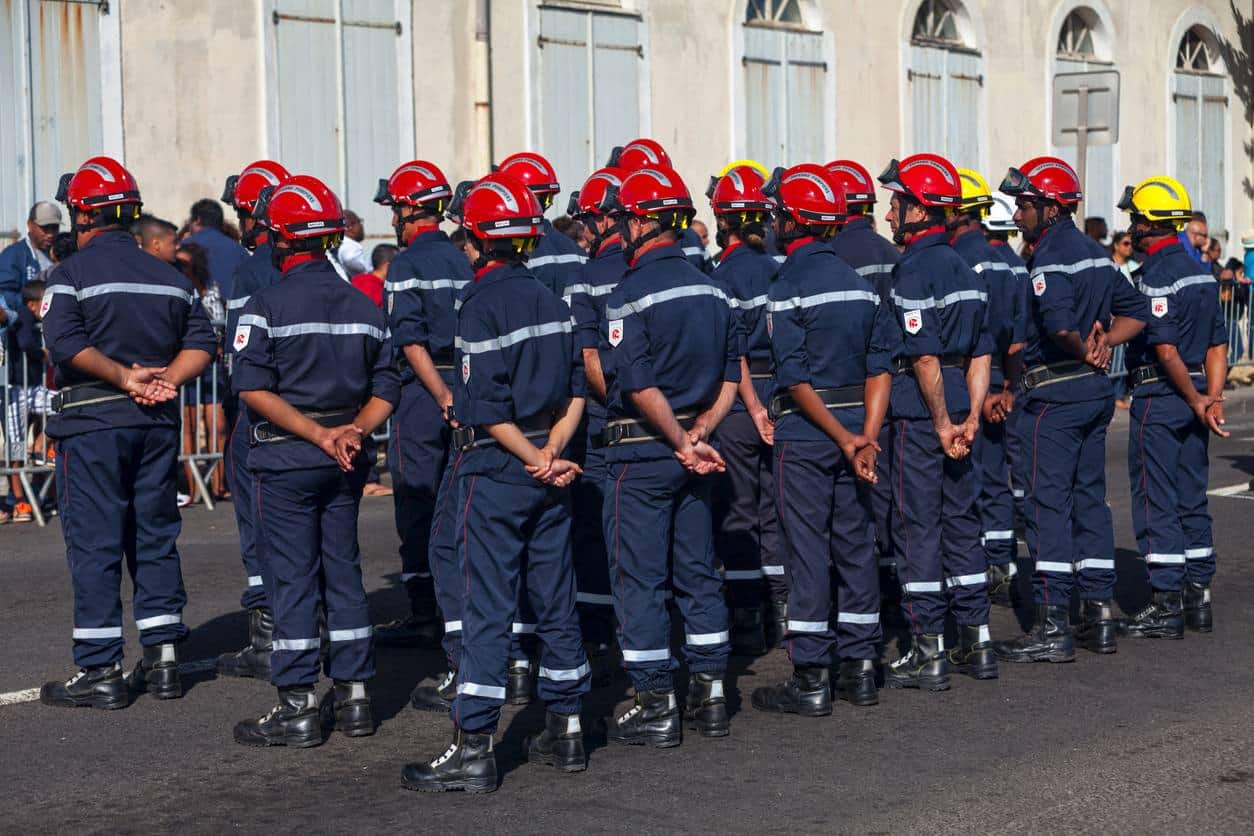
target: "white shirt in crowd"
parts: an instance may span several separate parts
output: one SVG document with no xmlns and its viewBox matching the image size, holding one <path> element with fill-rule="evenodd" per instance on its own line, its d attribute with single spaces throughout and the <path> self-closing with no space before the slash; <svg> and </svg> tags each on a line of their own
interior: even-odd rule
<svg viewBox="0 0 1254 836">
<path fill-rule="evenodd" d="M 346 236 L 337 252 L 339 261 L 343 266 L 350 277 L 371 271 L 371 267 L 363 246 L 358 242 Z"/>
</svg>

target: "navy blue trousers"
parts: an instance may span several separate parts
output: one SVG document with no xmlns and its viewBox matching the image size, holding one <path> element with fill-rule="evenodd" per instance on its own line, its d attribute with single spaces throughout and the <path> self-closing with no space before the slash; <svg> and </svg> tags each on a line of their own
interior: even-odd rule
<svg viewBox="0 0 1254 836">
<path fill-rule="evenodd" d="M 177 428 L 125 428 L 93 431 L 61 439 L 55 468 L 60 512 L 74 597 L 73 651 L 76 664 L 83 667 L 113 664 L 123 658 L 122 606 L 120 594 L 123 559 L 133 583 L 133 611 L 142 646 L 181 641 L 189 633 L 181 618 L 186 599 L 176 542 L 181 530 L 176 494 L 180 437 Z"/>
<path fill-rule="evenodd" d="M 1150 584 L 1154 590 L 1182 590 L 1185 580 L 1208 586 L 1216 571 L 1211 522 L 1207 502 L 1209 432 L 1180 396 L 1174 394 L 1133 398 L 1128 453 L 1134 529 L 1138 546 L 1147 565 Z"/>
<path fill-rule="evenodd" d="M 837 445 L 829 441 L 777 441 L 775 480 L 789 594 L 788 627 L 788 651 L 795 666 L 829 666 L 837 659 L 877 659 L 881 640 L 879 575 L 869 490 L 858 484 L 853 472 Z M 833 631 L 830 573 L 836 568 L 836 623 Z M 842 410 L 850 414 L 846 425 L 861 427 L 862 410 Z"/>
<path fill-rule="evenodd" d="M 483 475 L 465 475 L 456 480 L 459 508 L 458 540 L 464 591 L 462 654 L 458 670 L 458 694 L 449 713 L 457 727 L 476 733 L 495 731 L 505 697 L 507 670 L 524 573 L 530 606 L 535 613 L 535 630 L 542 646 L 537 692 L 551 712 L 577 714 L 589 685 L 589 667 L 583 647 L 575 607 L 575 584 L 571 552 L 571 518 L 567 491 L 542 485 L 502 482 Z"/>
<path fill-rule="evenodd" d="M 787 595 L 775 502 L 773 448 L 763 442 L 750 415 L 743 410 L 728 414 L 715 431 L 715 441 L 726 462 L 727 471 L 718 478 L 714 507 L 715 552 L 723 566 L 730 606 L 751 607 L 761 604 L 765 592 L 774 595 Z"/>
<path fill-rule="evenodd" d="M 358 507 L 369 467 L 363 456 L 354 472 L 346 474 L 333 465 L 306 470 L 254 473 L 258 502 L 257 535 L 266 556 L 267 584 L 270 589 L 274 620 L 271 682 L 279 687 L 316 684 L 320 663 L 320 610 L 325 609 L 329 648 L 327 674 L 338 681 L 366 681 L 375 675 L 371 622 L 362 580 L 357 535 Z"/>
<path fill-rule="evenodd" d="M 1008 566 L 1015 556 L 1014 501 L 1010 484 L 1010 464 L 1007 452 L 1008 429 L 1006 423 L 983 422 L 971 453 L 979 483 L 977 506 L 981 527 L 981 542 L 987 565 Z"/>
<path fill-rule="evenodd" d="M 242 608 L 249 609 L 270 606 L 264 583 L 265 574 L 262 557 L 257 548 L 255 528 L 256 500 L 252 473 L 248 469 L 248 455 L 251 426 L 246 409 L 239 409 L 227 445 L 225 469 L 232 495 L 232 504 L 237 523 L 240 543 L 240 553 L 246 574 L 247 583 L 240 600 Z"/>
<path fill-rule="evenodd" d="M 892 465 L 893 459 L 891 452 L 896 429 L 892 420 L 885 420 L 878 437 L 881 453 L 877 456 L 876 465 L 877 483 L 870 488 L 872 512 L 879 565 L 885 567 L 894 567 L 896 562 L 893 540 L 894 520 L 892 501 Z"/>
<path fill-rule="evenodd" d="M 603 520 L 624 667 L 637 690 L 672 689 L 678 665 L 670 651 L 670 620 L 666 605 L 668 578 L 673 585 L 675 599 L 685 623 L 685 657 L 691 672 L 724 672 L 729 654 L 728 616 L 714 559 L 711 520 L 712 479 L 691 474 L 674 458 L 610 463 Z"/>
<path fill-rule="evenodd" d="M 1105 471 L 1105 444 L 1108 425 L 1113 415 L 1115 399 L 1111 398 L 1065 403 L 1029 399 L 1025 409 L 1029 431 L 1027 448 L 1028 496 L 1025 518 L 1028 549 L 1035 562 L 1033 580 L 1035 603 L 1067 607 L 1077 586 L 1083 599 L 1111 599 L 1116 579 L 1112 519 L 1106 500 Z"/>
<path fill-rule="evenodd" d="M 608 471 L 603 450 L 593 448 L 586 443 L 572 444 L 571 454 L 581 461 L 583 472 L 572 487 L 574 569 L 577 587 L 577 606 L 584 640 L 597 644 L 608 644 L 613 638 L 613 599 L 610 588 L 607 556 L 601 520 Z M 579 433 L 586 439 L 586 432 L 582 427 Z"/>
<path fill-rule="evenodd" d="M 902 584 L 902 609 L 915 634 L 943 634 L 947 591 L 956 622 L 962 626 L 985 626 L 988 622 L 987 568 L 979 540 L 980 526 L 976 506 L 978 479 L 971 455 L 956 461 L 946 456 L 930 419 L 897 419 L 892 451 L 893 501 L 896 515 L 895 546 L 897 553 L 897 572 Z"/>
<path fill-rule="evenodd" d="M 414 379 L 402 385 L 400 401 L 392 417 L 387 454 L 388 467 L 392 477 L 395 521 L 400 542 L 399 550 L 402 564 L 401 581 L 431 578 L 429 546 L 438 491 L 445 468 L 452 433 L 437 403 L 420 381 Z M 445 382 L 452 385 L 450 372 Z"/>
</svg>

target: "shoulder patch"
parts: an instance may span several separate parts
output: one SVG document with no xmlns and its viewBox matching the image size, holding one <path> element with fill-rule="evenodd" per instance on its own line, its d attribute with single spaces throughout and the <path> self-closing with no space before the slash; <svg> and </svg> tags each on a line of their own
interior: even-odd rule
<svg viewBox="0 0 1254 836">
<path fill-rule="evenodd" d="M 609 321 L 607 327 L 607 338 L 612 347 L 616 347 L 622 343 L 624 332 L 624 319 L 615 319 Z"/>
<path fill-rule="evenodd" d="M 468 382 L 471 372 L 471 356 L 468 354 L 463 354 L 461 366 L 461 371 L 463 382 L 464 384 Z"/>
<path fill-rule="evenodd" d="M 39 313 L 40 319 L 46 317 L 51 305 L 55 294 L 51 293 L 45 292 L 40 303 Z"/>
<path fill-rule="evenodd" d="M 1044 275 L 1039 275 L 1032 280 L 1033 291 L 1036 296 L 1041 296 L 1046 291 L 1047 285 Z"/>
<path fill-rule="evenodd" d="M 1168 312 L 1168 299 L 1165 297 L 1154 297 L 1151 302 L 1151 312 L 1154 317 L 1161 318 L 1165 316 Z"/>
<path fill-rule="evenodd" d="M 233 351 L 238 352 L 243 350 L 247 345 L 250 340 L 252 325 L 238 325 L 233 339 L 232 346 Z"/>
<path fill-rule="evenodd" d="M 904 326 L 905 330 L 912 335 L 917 334 L 921 331 L 923 325 L 922 314 L 920 310 L 905 311 L 903 315 Z"/>
<path fill-rule="evenodd" d="M 773 337 L 773 320 L 772 313 L 768 310 L 766 313 L 766 326 L 768 334 L 768 337 Z"/>
</svg>

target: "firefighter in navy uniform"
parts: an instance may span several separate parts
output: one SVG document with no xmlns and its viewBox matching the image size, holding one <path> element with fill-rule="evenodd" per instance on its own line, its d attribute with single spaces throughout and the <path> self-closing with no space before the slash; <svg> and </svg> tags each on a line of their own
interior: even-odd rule
<svg viewBox="0 0 1254 836">
<path fill-rule="evenodd" d="M 1014 410 L 1014 391 L 1004 386 L 1006 379 L 1019 380 L 1021 370 L 1023 345 L 1026 339 L 1026 321 L 1025 270 L 1022 278 L 1003 258 L 1002 249 L 988 244 L 981 222 L 994 202 L 988 184 L 979 173 L 968 169 L 958 169 L 962 185 L 962 210 L 949 225 L 953 247 L 968 265 L 986 280 L 988 295 L 988 327 L 994 346 L 990 370 L 989 393 L 984 402 L 980 432 L 971 451 L 980 482 L 977 508 L 981 523 L 981 542 L 987 564 L 990 599 L 1009 606 L 1015 568 L 1014 502 L 1010 485 L 1010 468 L 1006 450 L 1007 423 Z"/>
<path fill-rule="evenodd" d="M 607 166 L 620 168 L 629 173 L 645 168 L 662 169 L 672 169 L 673 165 L 668 154 L 660 143 L 648 138 L 637 138 L 623 146 L 614 148 Z M 678 243 L 686 259 L 695 267 L 703 272 L 709 273 L 712 267 L 704 246 L 696 232 L 690 226 L 686 226 L 679 234 Z"/>
<path fill-rule="evenodd" d="M 893 160 L 879 179 L 893 195 L 888 219 L 896 240 L 907 247 L 894 273 L 892 300 L 903 334 L 890 402 L 895 424 L 892 473 L 894 510 L 898 523 L 893 537 L 904 612 L 914 634 L 914 645 L 886 671 L 886 684 L 895 688 L 948 689 L 951 668 L 978 679 L 996 678 L 998 671 L 989 633 L 986 565 L 979 541 L 978 480 L 969 452 L 979 430 L 981 408 L 987 392 L 992 343 L 986 325 L 988 295 L 985 283 L 950 246 L 946 226 L 961 205 L 961 188 L 957 171 L 947 159 L 931 154 L 917 154 L 900 162 Z M 946 608 L 951 609 L 959 628 L 959 646 L 946 655 L 943 636 Z"/>
<path fill-rule="evenodd" d="M 526 185 L 502 171 L 481 179 L 467 193 L 460 213 L 476 280 L 463 294 L 458 320 L 456 357 L 461 371 L 455 406 L 459 424 L 453 443 L 463 452 L 456 479 L 460 560 L 464 583 L 463 643 L 456 696 L 450 714 L 455 729 L 450 747 L 430 762 L 406 764 L 401 774 L 404 786 L 415 790 L 492 792 L 498 783 L 492 740 L 506 696 L 507 662 L 523 579 L 537 618 L 536 632 L 543 645 L 539 674 L 539 693 L 547 708 L 544 730 L 526 741 L 528 759 L 569 773 L 587 768 L 579 714 L 590 676 L 575 610 L 575 583 L 571 557 L 569 485 L 579 473 L 578 465 L 562 456 L 582 417 L 584 387 L 582 358 L 574 342 L 569 308 L 531 275 L 524 263 L 542 232 L 542 211 Z"/>
<path fill-rule="evenodd" d="M 1031 289 L 1028 338 L 1024 351 L 1024 468 L 1028 493 L 1025 518 L 1029 552 L 1033 561 L 1034 626 L 1023 636 L 997 645 L 998 657 L 1013 662 L 1072 662 L 1077 643 L 1096 653 L 1113 653 L 1118 649 L 1112 607 L 1115 573 L 1113 526 L 1105 489 L 1105 438 L 1114 409 L 1114 391 L 1107 373 L 1111 347 L 1130 340 L 1146 326 L 1146 301 L 1121 275 L 1099 246 L 1074 225 L 1073 212 L 1082 197 L 1078 178 L 1069 164 L 1055 157 L 1039 157 L 1009 171 L 1000 190 L 1016 199 L 1015 221 L 1034 250 L 1027 264 Z M 1069 612 L 1075 591 L 1082 597 L 1080 629 L 1073 633 Z"/>
<path fill-rule="evenodd" d="M 712 179 L 707 193 L 716 221 L 716 239 L 722 250 L 711 278 L 730 291 L 730 302 L 745 340 L 737 399 L 713 438 L 728 467 L 715 501 L 715 550 L 723 566 L 731 619 L 731 652 L 744 655 L 762 655 L 770 645 L 783 640 L 783 633 L 774 629 L 768 639 L 763 620 L 763 604 L 768 604 L 773 628 L 778 617 L 786 620 L 787 592 L 779 553 L 772 450 L 774 424 L 766 409 L 774 388 L 767 316 L 769 287 L 780 266 L 764 249 L 765 228 L 772 206 L 761 190 L 765 178 L 751 165 L 739 165 Z"/>
<path fill-rule="evenodd" d="M 1209 587 L 1215 571 L 1214 545 L 1207 503 L 1209 433 L 1224 437 L 1223 389 L 1227 376 L 1228 335 L 1215 278 L 1186 254 L 1177 236 L 1192 214 L 1188 193 L 1178 180 L 1154 176 L 1126 189 L 1119 207 L 1129 214 L 1134 247 L 1147 255 L 1138 274 L 1138 287 L 1148 300 L 1150 316 L 1146 329 L 1130 343 L 1126 359 L 1132 394 L 1128 457 L 1135 535 L 1147 565 L 1152 594 L 1149 605 L 1121 624 L 1123 634 L 1136 638 L 1182 638 L 1186 627 L 1206 633 L 1214 629 Z"/>
<path fill-rule="evenodd" d="M 542 236 L 528 261 L 528 267 L 536 278 L 556 295 L 562 296 L 566 287 L 574 281 L 588 257 L 586 252 L 570 237 L 557 231 L 546 217 L 542 225 Z M 518 152 L 504 159 L 495 170 L 509 174 L 524 183 L 536 197 L 543 212 L 548 212 L 561 188 L 555 170 L 546 158 L 535 152 Z"/>
<path fill-rule="evenodd" d="M 181 423 L 177 401 L 180 386 L 200 375 L 216 352 L 218 343 L 193 286 L 180 272 L 138 249 L 127 228 L 140 215 L 141 199 L 135 180 L 115 159 L 96 156 L 62 179 L 57 199 L 68 207 L 78 247 L 77 255 L 54 270 L 41 304 L 44 337 L 58 388 L 47 430 L 58 442 L 55 483 L 74 595 L 73 655 L 80 671 L 65 682 L 49 682 L 40 689 L 40 700 L 47 705 L 118 709 L 129 705 L 128 683 L 122 672 L 123 636 L 120 585 L 124 560 L 134 585 L 133 609 L 143 654 L 130 678 L 129 685 L 163 700 L 182 696 L 175 645 L 188 635 L 181 614 L 186 601 L 176 543 L 182 525 L 175 500 Z"/>
<path fill-rule="evenodd" d="M 875 663 L 881 642 L 879 581 L 870 495 L 862 483 L 875 481 L 876 438 L 887 410 L 891 386 L 892 354 L 900 340 L 891 309 L 882 303 L 872 284 L 834 254 L 827 243 L 847 214 L 843 184 L 820 165 L 805 164 L 777 171 L 765 190 L 775 202 L 776 243 L 788 255 L 770 292 L 770 327 L 776 376 L 774 397 L 776 485 L 789 588 L 788 649 L 795 672 L 779 685 L 754 690 L 752 701 L 757 709 L 820 717 L 831 713 L 830 668 L 840 659 L 837 691 L 842 699 L 861 706 L 877 704 Z M 829 574 L 835 568 L 837 588 L 834 629 Z"/>
<path fill-rule="evenodd" d="M 609 473 L 603 517 L 624 667 L 636 690 L 632 706 L 608 720 L 610 742 L 672 748 L 682 743 L 682 719 L 674 688 L 677 665 L 670 648 L 670 621 L 664 596 L 669 576 L 685 626 L 685 655 L 690 673 L 686 717 L 703 736 L 726 736 L 730 730 L 723 680 L 730 648 L 727 612 L 714 560 L 711 521 L 712 472 L 724 470 L 723 458 L 706 441 L 732 406 L 740 376 L 741 340 L 723 291 L 685 260 L 677 242 L 694 213 L 689 193 L 674 170 L 644 168 L 626 177 L 614 200 L 628 271 L 607 300 L 601 336 L 608 388 L 609 419 L 602 437 Z"/>
<path fill-rule="evenodd" d="M 571 197 L 567 215 L 582 221 L 590 235 L 588 260 L 563 291 L 563 298 L 571 310 L 574 326 L 574 340 L 582 355 L 588 391 L 583 425 L 572 441 L 569 456 L 580 464 L 583 470 L 572 487 L 573 522 L 572 534 L 577 590 L 577 604 L 584 641 L 593 670 L 593 685 L 605 683 L 609 676 L 609 652 L 614 639 L 614 616 L 607 555 L 601 521 L 607 478 L 605 451 L 598 443 L 606 422 L 606 387 L 599 346 L 599 326 L 604 314 L 605 300 L 617 286 L 628 266 L 623 257 L 622 238 L 604 200 L 609 187 L 619 188 L 627 172 L 613 168 L 603 168 L 593 173 Z"/>
<path fill-rule="evenodd" d="M 366 682 L 374 676 L 374 657 L 357 540 L 358 508 L 370 465 L 362 450 L 362 438 L 386 421 L 401 395 L 382 313 L 365 296 L 343 282 L 325 254 L 339 246 L 345 227 L 342 207 L 334 193 L 316 178 L 297 174 L 261 200 L 255 211 L 270 232 L 272 259 L 284 275 L 280 283 L 256 292 L 243 308 L 232 339 L 236 354 L 233 386 L 248 412 L 252 430 L 248 464 L 255 483 L 257 533 L 274 616 L 270 679 L 278 691 L 278 703 L 262 717 L 239 721 L 234 730 L 235 741 L 245 745 L 310 747 L 323 743 L 325 726 L 352 737 L 373 734 L 374 722 Z M 326 669 L 335 682 L 320 711 L 315 693 L 323 641 L 329 642 Z M 325 609 L 325 640 L 320 624 Z"/>
<path fill-rule="evenodd" d="M 217 666 L 218 675 L 269 679 L 273 618 L 264 581 L 263 556 L 257 551 L 255 520 L 256 505 L 252 477 L 247 468 L 249 442 L 251 432 L 246 409 L 235 408 L 224 465 L 232 494 L 232 504 L 240 540 L 240 551 L 246 574 L 246 586 L 240 600 L 249 617 L 248 644 L 237 652 L 219 655 Z M 234 335 L 240 314 L 253 293 L 277 283 L 283 275 L 272 263 L 268 230 L 251 215 L 263 190 L 281 185 L 291 176 L 284 167 L 273 161 L 259 160 L 246 167 L 240 174 L 228 177 L 221 200 L 235 207 L 244 245 L 253 252 L 236 270 L 232 284 L 232 296 L 227 302 L 226 334 Z M 234 346 L 224 346 L 230 367 Z M 238 402 L 232 396 L 228 402 Z"/>
<path fill-rule="evenodd" d="M 401 398 L 391 425 L 387 454 L 389 470 L 393 480 L 395 521 L 400 542 L 401 578 L 410 602 L 410 613 L 405 618 L 376 626 L 376 641 L 383 646 L 416 646 L 444 640 L 450 659 L 457 659 L 459 587 L 452 579 L 457 573 L 455 564 L 433 567 L 429 550 L 437 493 L 446 468 L 450 441 L 456 296 L 472 279 L 465 257 L 439 227 L 453 191 L 441 170 L 431 162 L 416 160 L 399 165 L 387 180 L 381 180 L 374 201 L 391 209 L 398 246 L 403 248 L 390 262 L 384 287 L 385 309 L 392 338 L 395 365 L 401 376 Z M 448 601 L 436 599 L 442 595 L 456 596 Z"/>
</svg>

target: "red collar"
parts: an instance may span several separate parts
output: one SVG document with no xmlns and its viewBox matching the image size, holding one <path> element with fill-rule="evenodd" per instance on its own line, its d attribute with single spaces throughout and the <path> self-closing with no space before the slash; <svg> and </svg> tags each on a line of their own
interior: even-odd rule
<svg viewBox="0 0 1254 836">
<path fill-rule="evenodd" d="M 314 261 L 325 256 L 309 252 L 299 252 L 284 258 L 282 262 L 282 272 L 286 273 L 291 270 L 300 265 Z"/>
<path fill-rule="evenodd" d="M 407 245 L 411 245 L 416 238 L 425 233 L 438 230 L 439 226 L 438 221 L 431 223 L 420 223 L 413 234 L 406 242 Z"/>
<path fill-rule="evenodd" d="M 477 283 L 485 276 L 492 271 L 505 266 L 507 262 L 497 261 L 492 261 L 483 267 L 478 269 L 474 275 L 474 279 Z"/>
<path fill-rule="evenodd" d="M 599 256 L 610 246 L 616 243 L 621 243 L 622 239 L 621 234 L 615 232 L 602 241 L 597 251 L 594 255 Z"/>
<path fill-rule="evenodd" d="M 805 236 L 795 240 L 787 245 L 786 250 L 786 255 L 791 255 L 794 251 L 803 246 L 818 240 L 812 236 Z"/>
<path fill-rule="evenodd" d="M 743 245 L 742 241 L 737 241 L 731 243 L 722 250 L 719 257 L 720 263 L 725 262 L 726 260 L 735 250 Z"/>
<path fill-rule="evenodd" d="M 645 243 L 642 247 L 636 250 L 631 261 L 631 266 L 634 267 L 642 256 L 652 250 L 662 246 L 667 246 L 673 243 L 665 240 L 658 236 Z"/>
<path fill-rule="evenodd" d="M 912 235 L 906 246 L 911 247 L 923 240 L 927 236 L 939 233 L 944 233 L 945 229 L 943 225 L 937 225 L 932 227 L 926 228 Z"/>
<path fill-rule="evenodd" d="M 1156 243 L 1149 246 L 1145 251 L 1147 255 L 1152 255 L 1173 244 L 1178 243 L 1179 239 L 1175 236 L 1169 236 Z"/>
</svg>

